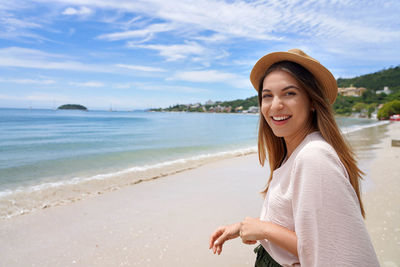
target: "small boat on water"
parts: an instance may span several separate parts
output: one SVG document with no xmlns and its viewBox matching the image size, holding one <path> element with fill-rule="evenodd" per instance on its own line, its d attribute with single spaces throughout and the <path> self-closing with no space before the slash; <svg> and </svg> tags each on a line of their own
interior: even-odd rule
<svg viewBox="0 0 400 267">
<path fill-rule="evenodd" d="M 389 120 L 392 121 L 400 121 L 400 114 L 397 114 L 390 116 Z"/>
</svg>

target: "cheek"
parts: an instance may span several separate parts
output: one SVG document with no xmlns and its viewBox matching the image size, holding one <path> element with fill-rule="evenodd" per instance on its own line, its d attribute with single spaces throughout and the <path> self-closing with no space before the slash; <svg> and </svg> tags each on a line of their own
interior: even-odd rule
<svg viewBox="0 0 400 267">
<path fill-rule="evenodd" d="M 268 112 L 269 108 L 267 104 L 266 106 L 265 104 L 261 106 L 261 112 L 265 120 L 267 121 L 268 116 Z"/>
</svg>

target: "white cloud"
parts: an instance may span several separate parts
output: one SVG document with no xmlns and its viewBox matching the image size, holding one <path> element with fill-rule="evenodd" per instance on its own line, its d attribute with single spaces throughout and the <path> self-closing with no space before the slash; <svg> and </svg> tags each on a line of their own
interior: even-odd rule
<svg viewBox="0 0 400 267">
<path fill-rule="evenodd" d="M 0 24 L 4 27 L 9 30 L 21 28 L 40 28 L 43 27 L 39 24 L 35 22 L 27 21 L 19 19 L 16 18 L 9 15 L 8 16 L 3 14 L 4 15 L 0 17 Z"/>
<path fill-rule="evenodd" d="M 201 36 L 201 35 L 194 38 L 194 39 L 199 40 L 210 43 L 214 43 L 226 41 L 230 38 L 227 35 L 223 34 L 211 34 L 213 35 L 205 36 Z"/>
<path fill-rule="evenodd" d="M 98 39 L 102 39 L 112 41 L 131 39 L 138 38 L 146 38 L 143 40 L 147 41 L 156 33 L 169 31 L 175 29 L 175 28 L 176 27 L 171 24 L 162 23 L 158 23 L 156 24 L 152 24 L 145 28 L 136 30 L 132 30 L 120 32 L 111 33 L 107 34 L 103 34 L 97 37 Z"/>
<path fill-rule="evenodd" d="M 117 64 L 114 66 L 121 68 L 122 68 L 139 71 L 150 72 L 163 72 L 167 71 L 165 69 L 152 67 L 136 65 L 118 64 Z"/>
<path fill-rule="evenodd" d="M 104 87 L 105 85 L 104 83 L 96 81 L 88 81 L 86 82 L 70 82 L 69 84 L 74 86 L 83 87 Z"/>
<path fill-rule="evenodd" d="M 398 39 L 399 32 L 389 27 L 390 19 L 383 25 L 374 24 L 375 16 L 367 16 L 371 11 L 382 14 L 381 8 L 388 12 L 392 11 L 395 15 L 398 8 L 395 1 L 385 1 L 385 6 L 378 2 L 372 2 L 364 6 L 360 4 L 345 0 L 329 1 L 305 1 L 301 0 L 283 1 L 278 0 L 249 2 L 245 1 L 219 1 L 205 0 L 201 1 L 179 0 L 138 0 L 133 2 L 126 0 L 54 0 L 54 2 L 65 4 L 81 5 L 108 10 L 114 10 L 118 12 L 142 14 L 152 18 L 157 18 L 179 26 L 180 31 L 185 29 L 192 34 L 196 32 L 210 31 L 215 34 L 207 35 L 210 42 L 217 40 L 222 36 L 230 38 L 242 38 L 264 40 L 282 40 L 286 39 L 290 40 L 294 37 L 288 37 L 288 33 L 308 36 L 330 38 L 337 40 L 353 36 L 353 43 L 357 41 L 379 42 L 378 37 L 367 41 L 363 32 L 378 32 L 383 30 L 386 42 L 390 38 Z M 126 38 L 130 35 L 144 34 L 141 30 L 116 33 L 101 36 L 105 38 Z M 73 8 L 70 13 L 78 12 Z M 345 30 L 340 24 L 346 25 Z M 196 35 L 201 38 L 208 38 Z"/>
<path fill-rule="evenodd" d="M 78 61 L 72 60 L 67 56 L 60 54 L 49 53 L 34 49 L 15 47 L 0 48 L 0 67 L 15 67 L 39 69 L 59 70 L 78 71 L 108 73 L 121 73 L 121 69 L 141 71 L 142 72 L 165 72 L 166 70 L 161 68 L 138 65 L 120 64 L 114 64 L 110 63 L 109 65 L 93 64 L 82 63 Z"/>
<path fill-rule="evenodd" d="M 136 82 L 131 85 L 136 89 L 147 91 L 158 91 L 165 92 L 192 93 L 200 93 L 209 92 L 209 90 L 208 89 L 186 86 L 166 85 L 164 84 L 160 85 L 152 83 L 140 83 Z"/>
<path fill-rule="evenodd" d="M 78 9 L 70 7 L 66 8 L 63 12 L 62 14 L 65 15 L 89 15 L 93 13 L 94 12 L 90 9 L 84 6 Z"/>
<path fill-rule="evenodd" d="M 104 66 L 97 64 L 87 64 L 77 61 L 72 60 L 66 56 L 61 54 L 57 54 L 44 52 L 39 50 L 17 47 L 9 47 L 5 48 L 0 48 L 0 66 L 7 67 L 16 67 L 25 68 L 42 69 L 59 70 L 80 71 L 93 72 L 108 73 L 117 72 L 117 70 L 104 65 Z"/>
<path fill-rule="evenodd" d="M 172 61 L 184 59 L 189 56 L 198 55 L 202 55 L 206 53 L 206 48 L 195 42 L 185 42 L 185 44 L 165 45 L 153 44 L 143 45 L 128 43 L 128 47 L 133 48 L 140 48 L 154 50 L 158 51 L 160 55 L 167 58 L 167 61 Z"/>
<path fill-rule="evenodd" d="M 169 79 L 174 80 L 178 80 L 191 82 L 204 83 L 216 83 L 214 82 L 222 83 L 226 83 L 234 86 L 240 88 L 247 88 L 250 86 L 250 82 L 245 78 L 239 76 L 233 73 L 224 72 L 213 70 L 203 70 L 199 71 L 187 71 L 177 72 Z"/>
<path fill-rule="evenodd" d="M 56 82 L 53 80 L 48 80 L 50 79 L 43 80 L 25 79 L 8 79 L 0 78 L 0 82 L 10 83 L 25 84 L 39 84 L 46 85 L 53 84 Z"/>
</svg>

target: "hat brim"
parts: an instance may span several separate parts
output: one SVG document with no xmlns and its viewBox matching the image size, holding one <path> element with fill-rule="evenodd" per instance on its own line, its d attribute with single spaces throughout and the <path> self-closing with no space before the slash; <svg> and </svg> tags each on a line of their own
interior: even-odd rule
<svg viewBox="0 0 400 267">
<path fill-rule="evenodd" d="M 333 104 L 336 100 L 338 89 L 336 80 L 332 74 L 332 73 L 316 60 L 312 59 L 312 58 L 299 55 L 289 52 L 274 52 L 264 56 L 257 61 L 252 70 L 250 74 L 250 79 L 253 86 L 258 93 L 261 81 L 264 77 L 265 73 L 269 67 L 275 63 L 282 61 L 291 61 L 299 64 L 311 72 L 318 82 L 321 87 L 325 90 L 327 98 L 328 98 L 329 104 Z"/>
</svg>

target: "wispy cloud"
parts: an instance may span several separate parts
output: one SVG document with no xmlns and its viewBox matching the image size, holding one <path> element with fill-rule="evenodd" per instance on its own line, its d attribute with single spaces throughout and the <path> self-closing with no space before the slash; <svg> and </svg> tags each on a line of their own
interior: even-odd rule
<svg viewBox="0 0 400 267">
<path fill-rule="evenodd" d="M 62 13 L 64 15 L 82 15 L 84 16 L 92 14 L 93 12 L 92 10 L 84 6 L 77 9 L 78 8 L 69 7 L 65 9 Z"/>
<path fill-rule="evenodd" d="M 114 66 L 121 68 L 132 70 L 148 72 L 164 72 L 167 70 L 160 68 L 152 67 L 136 65 L 118 64 L 117 64 Z"/>
<path fill-rule="evenodd" d="M 104 83 L 97 81 L 88 81 L 86 82 L 69 82 L 69 84 L 74 86 L 81 87 L 104 87 L 105 85 Z"/>
<path fill-rule="evenodd" d="M 110 65 L 92 64 L 83 63 L 72 59 L 65 55 L 59 54 L 49 53 L 34 49 L 16 47 L 0 48 L 0 67 L 15 67 L 39 69 L 59 70 L 78 71 L 108 73 L 120 73 L 121 69 L 132 70 L 143 72 L 165 72 L 166 70 L 162 68 L 138 65 L 122 64 L 114 64 L 110 63 Z"/>
<path fill-rule="evenodd" d="M 169 92 L 174 93 L 172 92 L 185 93 L 200 93 L 209 92 L 209 90 L 204 88 L 200 88 L 191 86 L 167 85 L 163 84 L 147 83 L 140 83 L 136 82 L 131 84 L 132 87 L 139 90 L 150 91 Z"/>
<path fill-rule="evenodd" d="M 0 82 L 7 83 L 27 84 L 35 84 L 48 85 L 56 83 L 56 81 L 48 79 L 34 80 L 36 79 L 12 79 L 0 78 Z"/>
<path fill-rule="evenodd" d="M 110 68 L 110 66 L 104 66 L 97 64 L 88 64 L 73 60 L 66 55 L 44 52 L 40 50 L 34 49 L 25 48 L 17 47 L 7 47 L 0 49 L 0 67 L 12 67 L 27 68 L 38 69 L 57 70 L 80 71 L 90 72 L 109 73 L 116 71 L 115 69 Z"/>
<path fill-rule="evenodd" d="M 159 54 L 164 57 L 169 61 L 181 60 L 186 58 L 190 56 L 198 56 L 204 54 L 206 50 L 206 48 L 195 42 L 186 42 L 183 44 L 166 45 L 154 44 L 142 45 L 136 44 L 129 42 L 127 47 L 134 48 L 140 48 L 153 50 L 158 51 Z"/>
<path fill-rule="evenodd" d="M 145 39 L 141 42 L 150 40 L 150 39 L 154 34 L 162 32 L 166 32 L 175 29 L 175 28 L 172 24 L 162 23 L 158 23 L 156 24 L 152 24 L 145 28 L 141 29 L 125 31 L 105 34 L 100 35 L 96 38 L 111 41 L 124 40 L 128 39 L 143 38 Z"/>
<path fill-rule="evenodd" d="M 199 71 L 190 71 L 176 72 L 169 80 L 178 80 L 191 82 L 202 83 L 227 83 L 233 86 L 240 88 L 247 88 L 250 84 L 247 78 L 241 77 L 233 73 L 217 71 L 215 70 L 203 70 Z"/>
<path fill-rule="evenodd" d="M 288 38 L 287 33 L 295 33 L 322 36 L 338 39 L 346 36 L 348 32 L 356 34 L 352 38 L 360 41 L 364 40 L 364 35 L 356 33 L 367 31 L 377 31 L 382 30 L 389 36 L 394 36 L 398 31 L 392 31 L 388 25 L 383 25 L 385 29 L 360 22 L 360 18 L 352 16 L 352 12 L 357 6 L 351 1 L 304 1 L 300 0 L 286 1 L 277 1 L 279 0 L 250 2 L 244 1 L 235 1 L 231 2 L 204 0 L 195 2 L 187 0 L 173 0 L 169 1 L 159 0 L 140 0 L 135 2 L 119 0 L 111 0 L 107 1 L 99 0 L 57 0 L 51 2 L 89 6 L 102 9 L 115 10 L 119 12 L 142 14 L 161 19 L 190 30 L 191 34 L 195 32 L 210 31 L 216 34 L 208 37 L 210 41 L 222 38 L 244 38 L 264 40 L 283 40 Z M 110 40 L 125 39 L 138 35 L 147 36 L 148 32 L 156 33 L 160 23 L 156 23 L 153 30 L 151 25 L 145 30 L 131 31 L 101 35 L 102 38 Z M 391 1 L 385 4 L 387 10 L 396 4 Z M 369 3 L 372 8 L 376 5 L 376 9 L 383 6 L 378 3 Z M 348 28 L 344 32 L 341 23 Z M 207 38 L 197 34 L 197 38 Z"/>
</svg>

